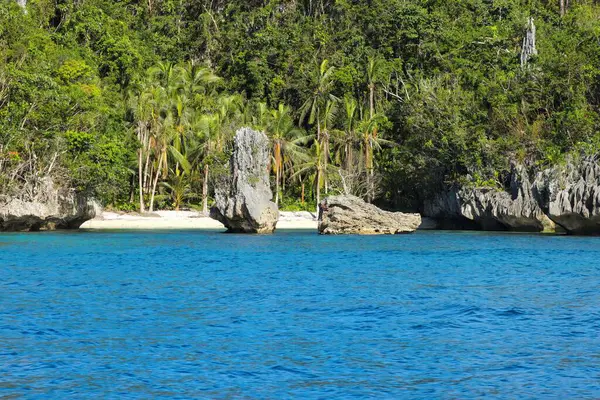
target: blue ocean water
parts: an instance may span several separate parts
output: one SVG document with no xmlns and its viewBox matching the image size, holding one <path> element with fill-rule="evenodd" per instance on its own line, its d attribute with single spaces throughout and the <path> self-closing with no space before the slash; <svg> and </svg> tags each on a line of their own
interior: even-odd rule
<svg viewBox="0 0 600 400">
<path fill-rule="evenodd" d="M 371 237 L 323 237 L 311 232 L 279 232 L 270 236 L 250 236 L 197 232 L 85 232 L 0 235 L 0 398 L 130 398 L 307 399 L 382 398 L 600 398 L 600 238 L 533 235 L 429 232 L 403 236 Z"/>
</svg>

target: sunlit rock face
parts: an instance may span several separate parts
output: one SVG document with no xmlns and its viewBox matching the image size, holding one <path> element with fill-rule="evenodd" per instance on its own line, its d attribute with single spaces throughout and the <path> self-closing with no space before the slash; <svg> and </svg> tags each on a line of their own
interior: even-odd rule
<svg viewBox="0 0 600 400">
<path fill-rule="evenodd" d="M 567 232 L 575 234 L 589 234 L 596 235 L 600 234 L 600 166 L 596 158 L 589 157 L 577 162 L 570 160 L 565 164 L 539 172 L 533 184 L 533 192 L 540 206 L 548 216 L 553 221 L 564 228 Z"/>
<path fill-rule="evenodd" d="M 555 225 L 546 215 L 534 197 L 530 180 L 525 167 L 518 165 L 513 165 L 511 174 L 510 191 L 503 191 L 491 188 L 480 188 L 456 187 L 443 192 L 425 203 L 424 210 L 424 216 L 437 219 L 443 228 L 494 230 L 506 230 L 530 232 L 537 232 L 553 230 Z"/>
<path fill-rule="evenodd" d="M 277 205 L 271 201 L 272 197 L 269 180 L 269 169 L 270 149 L 269 140 L 265 134 L 248 128 L 243 128 L 237 131 L 234 141 L 234 149 L 230 162 L 230 175 L 226 181 L 218 185 L 215 191 L 215 206 L 211 209 L 210 216 L 224 224 L 229 232 L 244 233 L 271 233 L 275 230 L 279 214 Z"/>
<path fill-rule="evenodd" d="M 32 231 L 66 229 L 77 229 L 85 222 L 95 217 L 100 211 L 99 205 L 92 199 L 77 193 L 71 189 L 57 188 L 50 178 L 46 178 L 41 182 L 34 198 L 26 199 L 4 196 L 0 197 L 0 231 Z"/>
<path fill-rule="evenodd" d="M 358 197 L 345 195 L 347 196 L 331 196 L 324 200 L 320 206 L 320 215 L 318 229 L 321 234 L 361 234 L 365 235 L 410 233 L 415 231 L 421 224 L 421 216 L 418 214 L 408 214 L 397 212 L 390 212 L 382 210 L 372 204 L 367 203 Z"/>
</svg>

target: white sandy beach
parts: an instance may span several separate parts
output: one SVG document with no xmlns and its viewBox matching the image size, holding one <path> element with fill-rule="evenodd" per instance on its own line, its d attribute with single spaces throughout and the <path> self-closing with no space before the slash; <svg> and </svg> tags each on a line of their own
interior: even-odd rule
<svg viewBox="0 0 600 400">
<path fill-rule="evenodd" d="M 150 230 L 173 229 L 199 229 L 218 230 L 225 229 L 223 225 L 219 222 L 203 215 L 202 213 L 191 211 L 157 211 L 151 214 L 145 215 L 134 213 L 118 213 L 104 211 L 98 217 L 83 224 L 80 229 L 89 230 Z M 281 212 L 277 227 L 278 230 L 292 230 L 296 229 L 317 230 L 317 222 L 311 213 L 305 212 Z"/>
</svg>

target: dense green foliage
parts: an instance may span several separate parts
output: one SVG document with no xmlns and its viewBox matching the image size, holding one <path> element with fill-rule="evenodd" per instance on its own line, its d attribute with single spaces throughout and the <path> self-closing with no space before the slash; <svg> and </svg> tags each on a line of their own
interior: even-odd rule
<svg viewBox="0 0 600 400">
<path fill-rule="evenodd" d="M 5 193 L 35 192 L 35 182 L 48 174 L 83 191 L 89 191 L 109 205 L 126 208 L 179 207 L 184 204 L 209 206 L 213 183 L 225 171 L 232 136 L 237 128 L 247 125 L 266 131 L 273 143 L 272 180 L 278 202 L 289 208 L 306 208 L 325 193 L 346 191 L 398 208 L 418 208 L 425 198 L 449 183 L 504 186 L 511 161 L 523 162 L 532 167 L 560 162 L 568 152 L 597 152 L 599 143 L 600 6 L 591 1 L 577 0 L 561 13 L 561 1 L 521 0 L 210 0 L 29 0 L 26 12 L 13 0 L 0 0 L 0 190 Z M 537 54 L 521 66 L 521 51 L 530 16 L 537 27 Z"/>
</svg>

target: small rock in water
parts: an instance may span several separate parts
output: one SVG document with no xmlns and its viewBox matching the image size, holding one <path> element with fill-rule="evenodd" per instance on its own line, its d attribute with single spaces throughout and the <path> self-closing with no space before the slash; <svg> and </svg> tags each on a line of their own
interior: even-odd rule
<svg viewBox="0 0 600 400">
<path fill-rule="evenodd" d="M 355 196 L 333 196 L 324 200 L 320 206 L 320 216 L 318 229 L 321 234 L 362 234 L 366 235 L 383 234 L 397 234 L 414 232 L 418 228 L 421 223 L 421 216 L 418 214 L 409 214 L 398 212 L 390 212 L 382 210 L 375 206 L 365 202 L 361 199 Z"/>
<path fill-rule="evenodd" d="M 265 134 L 248 128 L 243 128 L 237 131 L 234 141 L 234 149 L 230 162 L 230 175 L 225 184 L 216 188 L 215 195 L 215 206 L 211 208 L 210 216 L 224 224 L 229 232 L 244 233 L 271 233 L 275 230 L 279 215 L 278 206 L 271 201 L 272 195 L 269 182 L 268 167 L 270 155 L 269 141 Z"/>
</svg>

